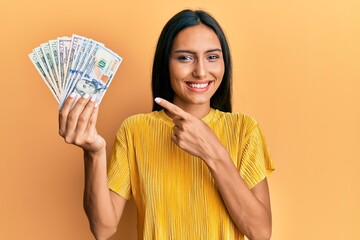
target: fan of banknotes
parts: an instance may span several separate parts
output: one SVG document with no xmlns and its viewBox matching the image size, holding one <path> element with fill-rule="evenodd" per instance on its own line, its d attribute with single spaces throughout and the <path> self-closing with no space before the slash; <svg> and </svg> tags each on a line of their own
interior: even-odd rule
<svg viewBox="0 0 360 240">
<path fill-rule="evenodd" d="M 72 37 L 60 37 L 55 40 L 51 40 L 33 49 L 29 56 L 32 62 L 46 84 L 58 102 L 60 108 L 65 100 L 72 92 L 76 92 L 80 96 L 87 94 L 95 99 L 98 104 L 100 103 L 114 76 L 122 60 L 120 56 L 107 48 L 101 43 L 73 33 Z"/>
</svg>

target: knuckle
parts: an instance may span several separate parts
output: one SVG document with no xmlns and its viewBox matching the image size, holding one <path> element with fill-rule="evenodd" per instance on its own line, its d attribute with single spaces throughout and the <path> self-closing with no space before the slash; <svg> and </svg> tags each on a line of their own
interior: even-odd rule
<svg viewBox="0 0 360 240">
<path fill-rule="evenodd" d="M 176 135 L 177 138 L 179 142 L 183 140 L 183 136 L 181 132 L 177 132 Z"/>
<path fill-rule="evenodd" d="M 178 138 L 177 143 L 178 146 L 183 149 L 185 147 L 183 141 L 182 140 Z"/>
<path fill-rule="evenodd" d="M 94 141 L 91 137 L 87 137 L 84 142 L 86 145 L 91 145 L 95 142 Z"/>
<path fill-rule="evenodd" d="M 82 138 L 77 137 L 77 138 L 74 139 L 74 144 L 80 146 L 81 144 L 82 146 L 84 142 Z"/>
<path fill-rule="evenodd" d="M 64 137 L 65 132 L 64 131 L 60 129 L 58 132 L 58 134 L 62 137 Z"/>
<path fill-rule="evenodd" d="M 192 122 L 193 120 L 192 116 L 190 115 L 187 115 L 183 116 L 183 119 L 188 122 Z"/>
<path fill-rule="evenodd" d="M 59 113 L 59 118 L 63 119 L 67 118 L 67 114 L 62 108 Z"/>
<path fill-rule="evenodd" d="M 94 119 L 90 118 L 88 122 L 90 124 L 88 125 L 93 125 L 95 121 Z"/>
<path fill-rule="evenodd" d="M 73 138 L 69 136 L 65 136 L 64 139 L 65 142 L 69 144 L 72 144 L 73 142 Z"/>
<path fill-rule="evenodd" d="M 87 122 L 87 118 L 83 115 L 81 115 L 80 117 L 79 115 L 78 122 L 81 123 L 86 123 Z"/>
<path fill-rule="evenodd" d="M 186 123 L 184 123 L 181 125 L 181 129 L 184 131 L 188 131 L 190 128 L 191 130 L 191 128 L 188 123 L 184 122 Z"/>
<path fill-rule="evenodd" d="M 72 121 L 76 120 L 76 116 L 74 114 L 70 114 L 67 116 L 68 120 L 68 121 Z"/>
</svg>

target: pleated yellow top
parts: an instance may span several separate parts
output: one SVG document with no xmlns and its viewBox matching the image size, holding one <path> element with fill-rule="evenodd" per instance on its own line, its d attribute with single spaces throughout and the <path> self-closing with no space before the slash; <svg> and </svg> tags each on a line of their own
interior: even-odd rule
<svg viewBox="0 0 360 240">
<path fill-rule="evenodd" d="M 108 183 L 110 189 L 128 200 L 132 195 L 137 206 L 138 222 L 138 239 L 151 240 L 225 240 L 244 239 L 243 234 L 239 231 L 229 215 L 206 164 L 200 159 L 185 152 L 172 142 L 171 137 L 173 124 L 172 119 L 167 116 L 164 111 L 156 111 L 146 114 L 140 114 L 129 117 L 123 123 L 117 133 L 112 155 L 108 164 Z M 240 174 L 249 187 L 253 187 L 267 176 L 274 168 L 262 133 L 258 125 L 251 117 L 238 113 L 225 113 L 211 108 L 210 113 L 203 119 L 215 132 L 229 153 Z"/>
</svg>

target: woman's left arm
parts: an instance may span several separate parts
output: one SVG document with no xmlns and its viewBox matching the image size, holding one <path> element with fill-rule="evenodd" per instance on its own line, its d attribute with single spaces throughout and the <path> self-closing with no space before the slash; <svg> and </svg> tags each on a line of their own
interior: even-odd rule
<svg viewBox="0 0 360 240">
<path fill-rule="evenodd" d="M 219 151 L 219 157 L 204 160 L 207 164 L 219 190 L 228 211 L 231 217 L 239 229 L 251 240 L 260 239 L 270 239 L 271 235 L 272 221 L 269 192 L 267 180 L 266 178 L 251 189 L 246 184 L 239 173 L 226 150 L 224 149 Z"/>
<path fill-rule="evenodd" d="M 251 189 L 247 185 L 240 175 L 229 154 L 216 135 L 203 121 L 195 117 L 173 104 L 163 99 L 156 102 L 169 111 L 173 116 L 174 125 L 172 139 L 180 148 L 189 153 L 202 159 L 207 165 L 213 177 L 231 218 L 243 234 L 247 236 L 250 240 L 270 239 L 272 226 L 272 222 L 269 191 L 266 178 Z"/>
</svg>

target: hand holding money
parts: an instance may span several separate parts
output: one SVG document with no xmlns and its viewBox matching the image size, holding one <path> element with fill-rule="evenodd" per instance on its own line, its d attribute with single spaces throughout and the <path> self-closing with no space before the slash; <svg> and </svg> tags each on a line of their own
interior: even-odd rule
<svg viewBox="0 0 360 240">
<path fill-rule="evenodd" d="M 63 105 L 59 112 L 59 133 L 64 139 L 66 143 L 73 144 L 80 147 L 85 150 L 89 154 L 96 153 L 105 150 L 105 141 L 98 133 L 96 129 L 96 124 L 98 113 L 98 108 L 96 108 L 96 104 L 94 96 L 90 97 L 87 93 L 80 97 L 76 103 L 76 93 L 74 92 L 65 100 Z"/>
<path fill-rule="evenodd" d="M 65 100 L 71 93 L 75 93 L 80 96 L 87 94 L 98 104 L 100 103 L 114 76 L 122 60 L 122 58 L 115 53 L 105 47 L 102 43 L 80 36 L 74 34 L 72 37 L 61 37 L 42 44 L 34 49 L 29 55 L 31 60 L 46 84 L 58 102 L 61 108 Z"/>
</svg>

